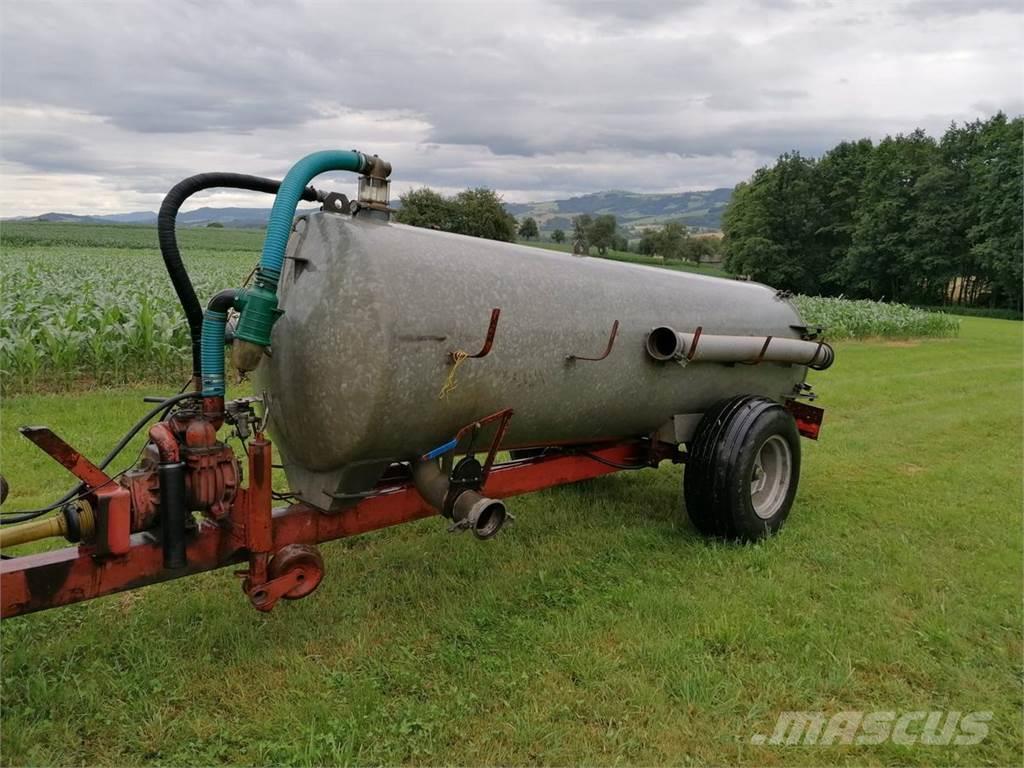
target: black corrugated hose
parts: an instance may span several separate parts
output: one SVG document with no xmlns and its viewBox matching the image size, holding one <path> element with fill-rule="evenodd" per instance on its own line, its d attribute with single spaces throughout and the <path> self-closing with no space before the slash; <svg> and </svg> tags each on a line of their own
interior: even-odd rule
<svg viewBox="0 0 1024 768">
<path fill-rule="evenodd" d="M 176 184 L 166 195 L 159 210 L 157 224 L 160 249 L 167 270 L 188 322 L 191 340 L 193 376 L 196 381 L 201 374 L 200 344 L 203 310 L 184 265 L 176 242 L 176 218 L 181 205 L 191 196 L 201 191 L 212 188 L 228 188 L 276 194 L 282 182 L 276 180 L 243 174 L 222 172 L 212 172 L 191 176 Z M 314 203 L 318 198 L 318 192 L 310 186 L 303 191 L 302 199 Z"/>
</svg>

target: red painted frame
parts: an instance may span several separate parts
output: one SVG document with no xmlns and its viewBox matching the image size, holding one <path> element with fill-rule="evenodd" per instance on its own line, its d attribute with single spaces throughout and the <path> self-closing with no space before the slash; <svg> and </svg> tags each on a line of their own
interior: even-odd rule
<svg viewBox="0 0 1024 768">
<path fill-rule="evenodd" d="M 230 515 L 219 523 L 203 519 L 197 534 L 190 538 L 187 551 L 188 566 L 177 570 L 164 569 L 160 540 L 147 532 L 132 534 L 128 551 L 115 555 L 99 554 L 94 546 L 83 545 L 0 561 L 0 617 L 6 618 L 87 600 L 249 561 L 251 579 L 263 579 L 265 570 L 268 555 L 289 544 L 314 545 L 436 515 L 409 481 L 385 487 L 342 512 L 328 514 L 302 503 L 271 511 L 270 442 L 259 439 L 252 441 L 249 452 L 249 487 L 241 490 Z M 546 488 L 598 477 L 619 471 L 613 464 L 632 466 L 652 462 L 650 442 L 630 440 L 588 449 L 590 455 L 563 453 L 494 465 L 482 491 L 492 498 L 506 498 Z"/>
</svg>

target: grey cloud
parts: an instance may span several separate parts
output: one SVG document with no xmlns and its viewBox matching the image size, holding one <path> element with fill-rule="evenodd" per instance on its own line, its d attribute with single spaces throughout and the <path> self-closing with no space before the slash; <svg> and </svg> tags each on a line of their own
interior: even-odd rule
<svg viewBox="0 0 1024 768">
<path fill-rule="evenodd" d="M 553 4 L 563 9 L 578 19 L 610 19 L 629 23 L 633 22 L 656 23 L 666 19 L 685 15 L 688 11 L 708 5 L 707 0 L 556 0 Z M 746 4 L 754 10 L 790 11 L 799 8 L 799 0 L 751 0 Z"/>
<path fill-rule="evenodd" d="M 164 133 L 236 132 L 300 126 L 318 117 L 317 103 L 326 100 L 351 108 L 378 110 L 412 109 L 425 115 L 434 128 L 431 141 L 484 144 L 501 154 L 528 155 L 542 149 L 549 124 L 573 125 L 571 140 L 579 151 L 608 146 L 609 138 L 619 142 L 621 131 L 603 129 L 604 119 L 616 120 L 627 108 L 640 123 L 664 122 L 677 102 L 697 98 L 705 88 L 738 103 L 758 88 L 737 87 L 736 67 L 719 54 L 742 47 L 726 35 L 694 37 L 683 44 L 676 40 L 601 36 L 582 42 L 551 42 L 542 35 L 521 36 L 514 30 L 466 37 L 455 23 L 446 36 L 418 23 L 416 6 L 409 6 L 412 24 L 385 29 L 347 13 L 331 15 L 330 6 L 255 6 L 254 21 L 285 34 L 239 35 L 237 10 L 213 5 L 175 25 L 173 8 L 126 6 L 128 16 L 111 37 L 109 19 L 81 11 L 90 4 L 57 4 L 52 13 L 74 30 L 65 39 L 65 56 L 76 63 L 72 72 L 66 62 L 33 54 L 44 44 L 33 13 L 4 26 L 3 58 L 24 63 L 24 71 L 4 86 L 4 99 L 15 103 L 36 101 L 87 110 L 128 131 Z M 636 104 L 638 73 L 642 73 L 642 93 L 662 93 L 661 103 Z M 144 20 L 166 33 L 149 39 L 129 31 Z M 327 32 L 348 26 L 367 30 L 367 34 L 341 37 Z M 676 4 L 644 4 L 648 11 L 674 12 Z M 282 49 L 277 40 L 303 41 Z M 129 71 L 122 62 L 138 62 Z"/>
<path fill-rule="evenodd" d="M 900 9 L 902 13 L 918 17 L 930 15 L 951 16 L 970 16 L 988 12 L 1004 12 L 1012 14 L 1024 14 L 1024 4 L 1017 0 L 914 0 L 903 5 Z"/>
<path fill-rule="evenodd" d="M 691 8 L 701 5 L 701 0 L 611 0 L 557 0 L 553 3 L 576 18 L 606 19 L 629 22 L 638 22 L 655 23 L 668 17 L 677 16 Z"/>
<path fill-rule="evenodd" d="M 3 97 L 7 103 L 45 103 L 89 111 L 124 129 L 146 132 L 247 131 L 256 126 L 290 126 L 316 115 L 300 90 L 294 88 L 315 65 L 314 59 L 293 51 L 284 56 L 269 35 L 222 34 L 232 17 L 237 25 L 239 7 L 223 6 L 217 11 L 195 4 L 140 3 L 108 5 L 85 2 L 24 5 L 6 9 L 2 31 Z M 288 28 L 286 13 L 273 23 Z"/>
<path fill-rule="evenodd" d="M 108 177 L 111 188 L 128 191 L 149 192 L 166 192 L 177 179 L 163 168 L 150 162 L 144 157 L 140 157 L 127 153 L 118 157 L 102 156 L 93 151 L 86 141 L 71 135 L 19 133 L 4 134 L 0 156 L 5 163 L 16 163 L 23 167 L 40 173 L 79 174 Z"/>
<path fill-rule="evenodd" d="M 754 91 L 739 89 L 734 89 L 727 91 L 717 91 L 711 94 L 705 101 L 705 106 L 715 109 L 730 111 L 737 110 L 746 111 L 756 108 L 776 108 L 785 107 L 796 101 L 809 98 L 810 94 L 803 89 L 768 88 Z"/>
<path fill-rule="evenodd" d="M 91 155 L 82 142 L 70 136 L 28 134 L 15 132 L 5 134 L 0 149 L 0 155 L 6 162 L 15 162 L 35 171 L 71 173 L 95 173 L 101 169 L 102 162 Z"/>
<path fill-rule="evenodd" d="M 231 163 L 248 172 L 281 173 L 300 153 L 324 146 L 375 145 L 402 159 L 395 172 L 405 179 L 454 187 L 474 183 L 518 189 L 595 189 L 651 183 L 641 172 L 660 174 L 659 189 L 690 185 L 696 173 L 709 180 L 728 172 L 742 179 L 756 164 L 792 148 L 814 155 L 842 139 L 913 129 L 923 114 L 935 115 L 939 130 L 952 119 L 970 119 L 981 105 L 1019 105 L 1019 87 L 1005 61 L 1019 61 L 1020 40 L 1007 38 L 995 19 L 973 16 L 956 42 L 974 61 L 969 97 L 943 87 L 907 105 L 933 82 L 945 82 L 960 64 L 942 59 L 949 49 L 949 37 L 932 31 L 968 2 L 942 2 L 915 22 L 905 17 L 897 34 L 892 13 L 864 12 L 858 25 L 849 24 L 850 4 L 769 0 L 750 4 L 685 2 L 519 2 L 504 8 L 488 4 L 265 2 L 42 2 L 6 4 L 0 34 L 0 106 L 14 112 L 5 119 L 3 155 L 34 174 L 102 174 L 116 193 L 144 196 L 166 188 L 179 175 Z M 906 54 L 934 54 L 943 61 L 895 83 L 872 82 Z M 996 0 L 981 0 L 986 9 L 1006 8 Z"/>
<path fill-rule="evenodd" d="M 1024 98 L 1016 97 L 1018 98 L 1010 98 L 998 103 L 991 101 L 979 101 L 971 104 L 971 109 L 976 112 L 978 117 L 986 117 L 994 115 L 1001 111 L 1012 117 L 1017 115 L 1024 114 Z"/>
</svg>

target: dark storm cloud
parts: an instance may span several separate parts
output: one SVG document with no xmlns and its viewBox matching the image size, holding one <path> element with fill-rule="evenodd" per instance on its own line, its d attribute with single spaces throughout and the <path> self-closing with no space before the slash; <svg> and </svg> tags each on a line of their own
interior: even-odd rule
<svg viewBox="0 0 1024 768">
<path fill-rule="evenodd" d="M 1019 32 L 999 14 L 1011 4 L 946 0 L 923 7 L 807 0 L 764 0 L 754 3 L 527 1 L 500 6 L 490 3 L 173 2 L 8 2 L 0 30 L 0 106 L 3 110 L 3 157 L 9 190 L 49 174 L 100 176 L 109 195 L 146 201 L 181 175 L 214 167 L 280 175 L 299 154 L 326 146 L 379 148 L 395 158 L 397 178 L 458 188 L 472 182 L 535 194 L 603 189 L 609 186 L 675 188 L 736 181 L 784 150 L 816 154 L 842 139 L 911 129 L 928 115 L 930 131 L 977 115 L 974 106 L 1019 103 L 1019 87 L 1010 75 L 1019 62 Z"/>
</svg>

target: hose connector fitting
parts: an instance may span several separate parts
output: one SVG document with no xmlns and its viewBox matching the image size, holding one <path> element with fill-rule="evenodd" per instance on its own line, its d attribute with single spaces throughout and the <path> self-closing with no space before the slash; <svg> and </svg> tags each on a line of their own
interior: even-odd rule
<svg viewBox="0 0 1024 768">
<path fill-rule="evenodd" d="M 232 346 L 232 363 L 239 372 L 247 372 L 255 369 L 259 363 L 265 349 L 270 345 L 272 328 L 283 312 L 278 306 L 278 298 L 276 292 L 278 275 L 271 274 L 260 267 L 252 286 L 241 292 L 235 301 L 235 306 L 241 313 L 235 333 L 235 340 Z"/>
</svg>

